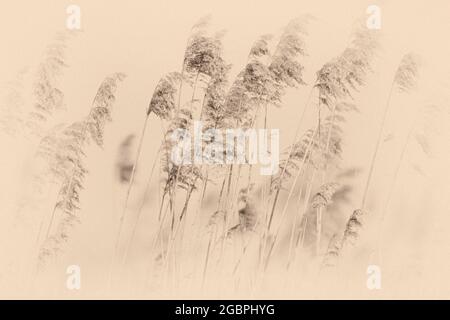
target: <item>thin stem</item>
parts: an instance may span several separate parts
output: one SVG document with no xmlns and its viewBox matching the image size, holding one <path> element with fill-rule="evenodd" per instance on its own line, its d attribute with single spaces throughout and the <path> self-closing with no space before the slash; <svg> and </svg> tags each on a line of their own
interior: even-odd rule
<svg viewBox="0 0 450 320">
<path fill-rule="evenodd" d="M 151 170 L 150 175 L 147 181 L 144 193 L 144 197 L 139 208 L 133 227 L 131 236 L 125 251 L 124 257 L 123 264 L 125 264 L 130 250 L 135 237 L 136 232 L 139 221 L 141 216 L 142 210 L 145 204 L 146 195 L 147 195 L 151 180 L 152 180 L 154 169 L 155 169 L 158 157 L 161 150 L 161 146 L 158 151 Z"/>
<path fill-rule="evenodd" d="M 382 120 L 376 144 L 375 149 L 372 156 L 371 163 L 366 183 L 364 189 L 361 205 L 361 209 L 364 209 L 366 203 L 368 191 L 373 174 L 374 169 L 376 160 L 381 142 L 384 129 L 385 122 L 387 118 L 389 108 L 393 90 L 394 86 L 394 82 L 392 82 L 387 101 L 384 111 Z"/>
<path fill-rule="evenodd" d="M 336 103 L 333 107 L 332 115 L 332 119 L 328 129 L 328 131 L 325 149 L 323 153 L 325 158 L 324 168 L 323 169 L 320 184 L 320 186 L 324 185 L 326 178 L 328 166 L 329 151 L 329 147 L 335 120 L 336 118 Z M 322 231 L 322 225 L 323 207 L 319 206 L 316 210 L 316 255 L 318 255 L 320 250 L 321 237 Z M 319 113 L 320 111 L 320 104 L 319 106 Z M 319 136 L 319 143 L 321 141 Z M 320 115 L 319 120 L 320 122 Z"/>
<path fill-rule="evenodd" d="M 310 201 L 313 184 L 317 172 L 316 168 L 315 170 L 314 168 L 313 173 L 308 185 L 307 193 L 305 196 L 303 207 L 301 208 L 301 212 L 302 212 L 300 221 L 300 225 L 301 227 L 303 223 L 303 228 L 297 238 L 295 242 L 295 247 L 293 251 L 293 256 L 291 260 L 288 260 L 288 267 L 287 265 L 288 271 L 290 266 L 295 260 L 297 255 L 297 251 L 303 246 L 303 241 L 306 231 L 307 215 L 306 217 L 308 205 Z M 299 243 L 300 239 L 302 240 L 299 247 Z M 300 214 L 300 209 L 299 212 Z"/>
<path fill-rule="evenodd" d="M 397 183 L 398 178 L 400 170 L 402 166 L 405 154 L 411 138 L 412 134 L 414 130 L 414 124 L 409 131 L 401 152 L 399 160 L 397 164 L 393 178 L 388 189 L 388 197 L 384 205 L 380 218 L 378 230 L 377 241 L 377 251 L 379 256 L 381 260 L 381 236 L 383 228 L 385 216 L 389 208 L 391 203 L 394 190 Z"/>
<path fill-rule="evenodd" d="M 287 210 L 289 202 L 290 199 L 294 191 L 297 181 L 301 174 L 303 170 L 303 167 L 306 161 L 306 159 L 310 151 L 311 146 L 317 132 L 318 128 L 317 126 L 316 128 L 310 139 L 309 144 L 306 150 L 299 169 L 298 170 L 293 183 L 291 187 L 281 215 L 280 221 L 277 228 L 275 232 L 274 239 L 271 244 L 269 250 L 266 260 L 265 267 L 266 270 L 271 255 L 279 234 L 280 229 L 286 215 Z"/>
<path fill-rule="evenodd" d="M 289 151 L 286 164 L 283 168 L 279 180 L 281 184 L 281 182 L 284 177 L 284 175 L 286 171 L 287 165 L 294 149 L 295 142 L 297 138 L 300 131 L 301 125 L 305 116 L 314 87 L 314 85 L 311 89 L 304 108 L 299 119 L 297 127 L 294 136 L 294 141 L 291 145 L 290 151 Z M 270 230 L 274 214 L 281 189 L 281 187 L 277 188 L 270 214 L 267 229 Z"/>
<path fill-rule="evenodd" d="M 113 259 L 115 259 L 120 241 L 121 234 L 126 213 L 127 212 L 128 202 L 132 187 L 134 183 L 137 165 L 139 160 L 142 148 L 146 130 L 149 118 L 149 114 L 145 118 L 144 124 L 142 130 L 139 141 L 137 152 L 132 171 L 131 176 L 126 195 L 125 200 L 125 204 L 122 213 L 120 217 L 118 231 L 116 238 L 114 250 L 114 255 Z"/>
</svg>

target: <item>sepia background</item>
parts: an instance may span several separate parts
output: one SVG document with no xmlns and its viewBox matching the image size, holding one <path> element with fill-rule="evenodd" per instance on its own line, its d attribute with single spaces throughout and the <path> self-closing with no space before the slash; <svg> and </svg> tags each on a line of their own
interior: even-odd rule
<svg viewBox="0 0 450 320">
<path fill-rule="evenodd" d="M 143 1 L 10 1 L 2 3 L 0 26 L 2 45 L 0 64 L 1 101 L 0 214 L 0 298 L 153 298 L 285 298 L 289 299 L 342 298 L 370 299 L 383 298 L 450 298 L 450 171 L 447 166 L 450 158 L 450 47 L 447 34 L 450 29 L 450 3 L 446 1 L 276 1 Z M 274 217 L 282 235 L 273 252 L 273 260 L 262 277 L 250 258 L 243 272 L 233 272 L 236 262 L 221 257 L 221 265 L 231 265 L 231 272 L 213 268 L 202 275 L 209 236 L 207 226 L 218 205 L 218 196 L 225 171 L 218 171 L 202 201 L 199 189 L 192 196 L 182 243 L 177 244 L 177 272 L 155 267 L 159 253 L 153 242 L 159 227 L 159 214 L 164 175 L 157 161 L 148 190 L 146 185 L 158 154 L 165 124 L 150 116 L 130 195 L 127 201 L 128 183 L 120 181 L 118 169 L 123 143 L 130 134 L 134 134 L 128 157 L 134 159 L 147 108 L 159 79 L 168 72 L 181 71 L 185 49 L 192 26 L 205 15 L 211 15 L 210 31 L 226 30 L 222 40 L 224 59 L 232 65 L 229 75 L 230 84 L 245 65 L 253 43 L 263 34 L 279 35 L 291 19 L 307 14 L 312 16 L 304 41 L 307 53 L 302 59 L 304 85 L 287 89 L 279 107 L 268 107 L 268 127 L 280 129 L 280 150 L 287 151 L 295 137 L 296 129 L 318 70 L 346 48 L 357 22 L 367 20 L 366 8 L 373 3 L 381 8 L 381 29 L 377 30 L 380 45 L 365 83 L 352 93 L 354 103 L 360 111 L 349 115 L 343 125 L 342 157 L 339 166 L 347 175 L 342 181 L 349 187 L 344 200 L 324 214 L 323 237 L 318 253 L 306 246 L 293 266 L 286 270 L 285 261 L 290 229 L 306 199 L 294 200 L 304 186 L 294 186 L 294 197 L 287 205 L 286 218 L 281 220 L 283 205 L 279 205 Z M 46 50 L 66 28 L 67 8 L 71 3 L 81 7 L 81 30 L 71 31 L 65 42 L 65 66 L 56 81 L 64 97 L 64 109 L 49 116 L 44 136 L 61 124 L 69 124 L 89 114 L 93 98 L 104 77 L 120 71 L 127 76 L 118 86 L 111 121 L 105 126 L 103 147 L 99 148 L 92 143 L 86 146 L 84 163 L 88 170 L 82 188 L 76 222 L 57 255 L 43 267 L 39 267 L 37 252 L 45 239 L 40 234 L 42 224 L 46 226 L 57 198 L 59 185 L 50 183 L 37 192 L 33 187 L 41 166 L 36 153 L 42 137 L 28 135 L 22 121 L 31 109 L 35 99 L 33 88 L 39 68 L 46 56 Z M 421 58 L 416 85 L 407 95 L 392 95 L 366 204 L 367 216 L 356 248 L 326 275 L 321 266 L 332 234 L 343 234 L 349 218 L 360 203 L 393 79 L 402 57 L 411 51 Z M 72 291 L 67 286 L 67 266 L 79 265 L 81 273 L 81 289 Z M 137 222 L 133 244 L 127 249 L 125 240 L 115 247 L 120 218 L 126 201 L 127 209 L 121 239 L 129 239 Z M 367 283 L 370 265 L 379 266 L 382 288 L 369 290 Z M 299 127 L 302 134 L 317 122 L 317 110 L 309 107 Z M 381 256 L 375 248 L 378 218 L 389 202 L 381 232 Z M 239 198 L 230 197 L 230 219 L 238 223 Z M 411 127 L 419 128 L 403 153 L 400 171 L 396 169 Z M 253 178 L 256 186 L 265 183 L 254 167 Z M 288 190 L 280 194 L 280 203 L 287 203 Z M 253 195 L 255 204 L 267 207 L 266 202 Z M 182 99 L 192 95 L 192 89 L 186 88 Z M 308 241 L 314 243 L 312 232 Z M 256 126 L 263 127 L 260 118 Z M 125 250 L 128 258 L 122 261 Z"/>
</svg>

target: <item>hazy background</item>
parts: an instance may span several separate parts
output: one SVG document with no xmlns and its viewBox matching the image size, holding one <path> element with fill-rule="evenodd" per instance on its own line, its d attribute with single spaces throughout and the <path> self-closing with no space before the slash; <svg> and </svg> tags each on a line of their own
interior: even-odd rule
<svg viewBox="0 0 450 320">
<path fill-rule="evenodd" d="M 381 48 L 374 66 L 374 72 L 355 98 L 362 112 L 349 118 L 346 128 L 344 151 L 345 166 L 366 170 L 374 145 L 389 87 L 396 68 L 403 54 L 413 51 L 423 58 L 419 90 L 406 101 L 393 101 L 386 132 L 395 132 L 394 139 L 383 145 L 368 208 L 376 210 L 385 193 L 403 142 L 417 107 L 430 103 L 449 109 L 450 47 L 447 40 L 450 27 L 450 2 L 446 1 L 320 1 L 154 1 L 45 1 L 10 1 L 2 3 L 0 18 L 0 38 L 3 44 L 0 53 L 0 85 L 13 80 L 26 67 L 24 86 L 43 57 L 45 47 L 53 41 L 56 32 L 65 30 L 67 5 L 72 4 L 80 5 L 82 30 L 67 42 L 67 67 L 61 80 L 67 111 L 55 118 L 55 123 L 72 120 L 87 114 L 98 86 L 105 76 L 114 72 L 125 72 L 128 78 L 119 86 L 112 124 L 107 125 L 104 150 L 89 148 L 87 162 L 89 171 L 81 201 L 81 224 L 77 225 L 61 263 L 53 272 L 55 285 L 39 284 L 44 297 L 94 297 L 106 294 L 105 270 L 113 249 L 111 242 L 123 203 L 125 188 L 116 182 L 115 167 L 118 146 L 129 133 L 140 133 L 146 109 L 159 78 L 167 72 L 180 70 L 187 38 L 191 27 L 201 16 L 212 14 L 212 29 L 227 31 L 223 41 L 227 61 L 233 65 L 231 80 L 245 64 L 249 49 L 258 36 L 268 33 L 278 33 L 291 19 L 303 14 L 314 15 L 306 43 L 309 57 L 304 61 L 306 82 L 311 85 L 319 68 L 345 48 L 357 19 L 365 19 L 368 5 L 375 4 L 381 7 Z M 365 286 L 365 268 L 355 270 L 356 285 L 347 293 L 334 293 L 343 297 L 450 297 L 450 228 L 449 181 L 450 137 L 447 126 L 449 120 L 448 116 L 437 119 L 432 143 L 433 157 L 424 159 L 417 147 L 409 150 L 407 165 L 401 173 L 394 200 L 387 218 L 384 245 L 389 249 L 384 258 L 383 289 L 378 292 L 368 291 Z M 33 150 L 26 141 L 0 135 L 1 148 L 0 213 L 5 222 L 1 224 L 1 296 L 32 296 L 19 281 L 21 269 L 10 259 L 18 249 L 25 234 L 11 231 L 18 203 L 23 202 L 33 161 Z M 282 108 L 269 110 L 269 126 L 281 130 L 281 150 L 292 142 L 295 127 L 309 91 L 309 86 L 295 90 L 290 90 L 284 99 Z M 161 136 L 159 122 L 153 118 L 146 133 L 147 138 L 130 207 L 136 208 L 143 194 L 144 184 L 151 168 Z M 152 214 L 156 214 L 158 191 L 154 182 L 149 193 L 138 235 L 139 243 L 133 254 L 136 265 L 145 259 L 146 237 L 152 228 Z M 65 267 L 69 264 L 78 264 L 83 269 L 83 291 L 71 293 L 65 289 Z M 304 129 L 310 128 L 314 115 L 311 111 L 305 122 Z M 306 292 L 294 292 L 291 296 L 313 297 Z M 358 205 L 361 195 L 355 192 L 353 208 Z M 363 186 L 364 171 L 356 183 Z M 118 294 L 127 297 L 134 292 L 122 291 Z M 273 289 L 273 295 L 283 294 Z"/>
</svg>

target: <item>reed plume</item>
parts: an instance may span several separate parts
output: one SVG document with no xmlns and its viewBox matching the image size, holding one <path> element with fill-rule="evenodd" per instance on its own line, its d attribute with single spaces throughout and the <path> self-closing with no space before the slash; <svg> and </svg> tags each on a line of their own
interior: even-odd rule
<svg viewBox="0 0 450 320">
<path fill-rule="evenodd" d="M 242 188 L 239 193 L 238 198 L 239 206 L 238 210 L 239 218 L 239 224 L 236 226 L 230 229 L 229 234 L 234 230 L 238 229 L 242 231 L 255 231 L 258 225 L 260 217 L 259 206 L 254 194 L 254 185 L 249 186 L 251 187 Z"/>
<path fill-rule="evenodd" d="M 214 38 L 205 36 L 205 29 L 209 22 L 209 17 L 201 18 L 192 28 L 185 50 L 181 72 L 172 72 L 163 77 L 158 83 L 153 94 L 148 108 L 147 109 L 142 132 L 139 138 L 138 148 L 129 184 L 127 190 L 124 207 L 119 223 L 118 234 L 116 238 L 115 252 L 117 251 L 127 210 L 129 198 L 134 181 L 137 164 L 139 160 L 150 115 L 154 114 L 161 119 L 166 120 L 172 119 L 178 112 L 180 108 L 182 89 L 184 81 L 190 82 L 195 72 L 195 87 L 200 73 L 209 73 L 211 68 L 209 67 L 213 62 L 212 55 L 216 49 L 215 45 L 220 40 L 220 35 Z"/>
<path fill-rule="evenodd" d="M 305 36 L 307 35 L 306 28 L 310 18 L 306 16 L 291 21 L 284 29 L 280 37 L 273 53 L 270 52 L 268 44 L 270 37 L 264 36 L 257 40 L 250 52 L 249 60 L 246 66 L 234 82 L 227 100 L 228 112 L 235 120 L 236 126 L 252 127 L 261 108 L 270 105 L 279 106 L 282 98 L 287 88 L 306 84 L 303 80 L 303 68 L 300 59 L 306 55 Z M 250 183 L 250 177 L 251 171 L 249 171 L 249 185 Z M 232 168 L 230 168 L 230 179 L 232 172 Z"/>
<path fill-rule="evenodd" d="M 43 135 L 46 128 L 46 124 L 51 116 L 57 111 L 61 111 L 64 107 L 64 95 L 61 89 L 59 88 L 61 75 L 67 66 L 65 59 L 66 42 L 70 33 L 59 33 L 53 43 L 48 46 L 45 53 L 45 59 L 38 67 L 33 85 L 33 89 L 34 103 L 32 107 L 32 111 L 29 112 L 26 123 L 31 132 L 39 136 Z"/>
<path fill-rule="evenodd" d="M 146 111 L 143 127 L 140 135 L 135 158 L 131 168 L 131 172 L 128 184 L 123 208 L 120 216 L 117 234 L 115 242 L 114 257 L 116 256 L 122 233 L 124 223 L 128 207 L 128 202 L 135 179 L 138 164 L 141 154 L 147 128 L 150 116 L 152 114 L 156 115 L 161 121 L 169 121 L 174 115 L 176 107 L 176 97 L 178 84 L 182 82 L 182 74 L 175 72 L 171 72 L 162 77 L 158 82 L 154 91 L 148 107 Z"/>
<path fill-rule="evenodd" d="M 323 185 L 319 188 L 319 190 L 313 197 L 312 202 L 311 204 L 312 208 L 316 209 L 320 207 L 322 208 L 328 206 L 331 202 L 333 196 L 340 187 L 340 183 L 330 182 L 332 183 L 327 183 Z"/>
<path fill-rule="evenodd" d="M 367 212 L 361 209 L 356 209 L 352 214 L 347 222 L 344 232 L 340 247 L 342 251 L 345 247 L 351 247 L 355 245 L 357 241 L 360 236 L 362 229 L 364 225 L 364 218 L 367 214 Z"/>
<path fill-rule="evenodd" d="M 338 262 L 341 246 L 341 241 L 336 233 L 330 239 L 325 255 L 322 262 L 322 268 L 331 268 L 336 266 Z"/>
<path fill-rule="evenodd" d="M 173 117 L 173 113 L 175 109 L 176 97 L 177 90 L 176 88 L 182 79 L 181 78 L 181 74 L 177 72 L 171 72 L 162 77 L 159 81 L 154 91 L 150 102 L 147 111 L 147 116 L 154 114 L 162 120 L 168 120 Z"/>
<path fill-rule="evenodd" d="M 238 75 L 233 85 L 227 98 L 228 113 L 234 118 L 237 123 L 247 125 L 251 124 L 256 113 L 261 106 L 272 105 L 279 106 L 281 99 L 287 88 L 305 84 L 303 77 L 303 72 L 304 68 L 299 60 L 307 54 L 306 51 L 305 38 L 307 34 L 306 27 L 309 21 L 309 17 L 303 17 L 293 20 L 285 27 L 272 54 L 269 48 L 269 42 L 273 37 L 269 35 L 265 35 L 259 38 L 254 44 L 250 51 L 249 58 L 246 66 Z"/>
<path fill-rule="evenodd" d="M 103 145 L 105 123 L 112 121 L 112 108 L 114 103 L 118 83 L 124 79 L 124 74 L 117 73 L 105 78 L 101 84 L 94 99 L 89 115 L 85 119 L 75 122 L 62 130 L 56 137 L 47 137 L 42 140 L 41 148 L 42 154 L 48 157 L 49 165 L 53 170 L 54 178 L 60 185 L 56 203 L 54 207 L 48 228 L 46 238 L 40 249 L 38 258 L 40 264 L 45 264 L 50 257 L 55 257 L 64 242 L 68 240 L 70 230 L 78 220 L 77 212 L 80 208 L 80 196 L 87 170 L 84 161 L 85 156 L 84 147 L 91 141 L 99 147 Z M 59 221 L 56 230 L 52 233 L 52 227 L 57 213 L 60 213 Z"/>
<path fill-rule="evenodd" d="M 356 106 L 349 101 L 352 97 L 352 93 L 365 83 L 367 75 L 371 70 L 371 64 L 378 46 L 377 38 L 374 32 L 361 27 L 353 32 L 351 43 L 340 55 L 324 65 L 316 74 L 316 79 L 313 89 L 317 92 L 318 100 L 318 120 L 316 128 L 308 130 L 299 141 L 292 144 L 285 160 L 283 160 L 279 176 L 272 180 L 272 190 L 275 194 L 268 224 L 270 228 L 283 182 L 293 175 L 289 171 L 293 167 L 297 172 L 289 193 L 288 198 L 283 210 L 285 212 L 297 181 L 305 164 L 311 164 L 317 169 L 322 171 L 321 185 L 325 185 L 325 178 L 328 165 L 341 154 L 341 130 L 339 123 L 345 120 L 344 112 L 357 110 Z M 320 243 L 321 218 L 322 212 L 319 206 L 316 219 L 318 235 L 318 246 Z M 322 106 L 326 107 L 331 113 L 325 120 L 325 125 L 321 119 Z"/>
<path fill-rule="evenodd" d="M 0 130 L 11 136 L 16 136 L 18 132 L 24 124 L 24 116 L 26 100 L 24 96 L 25 90 L 25 86 L 24 82 L 25 78 L 29 72 L 29 68 L 24 68 L 19 72 L 14 80 L 7 83 L 2 87 L 2 98 L 0 112 Z"/>
<path fill-rule="evenodd" d="M 165 134 L 161 164 L 162 170 L 165 174 L 165 181 L 163 191 L 163 203 L 166 196 L 169 195 L 169 204 L 172 209 L 174 205 L 173 198 L 173 194 L 178 187 L 185 190 L 187 193 L 187 202 L 188 202 L 192 192 L 196 189 L 197 180 L 202 178 L 198 165 L 192 164 L 191 165 L 190 160 L 192 149 L 186 150 L 191 154 L 183 154 L 183 158 L 178 160 L 180 162 L 176 164 L 171 157 L 174 146 L 183 143 L 184 136 L 190 129 L 192 121 L 193 120 L 191 111 L 188 109 L 181 109 L 176 117 L 172 120 L 166 133 Z M 183 212 L 180 216 L 180 220 L 187 209 L 188 208 L 183 208 Z M 174 132 L 178 132 L 176 138 L 178 138 L 174 141 Z M 175 217 L 173 214 L 172 219 L 172 225 L 173 227 Z M 185 202 L 185 207 L 188 205 Z"/>
</svg>

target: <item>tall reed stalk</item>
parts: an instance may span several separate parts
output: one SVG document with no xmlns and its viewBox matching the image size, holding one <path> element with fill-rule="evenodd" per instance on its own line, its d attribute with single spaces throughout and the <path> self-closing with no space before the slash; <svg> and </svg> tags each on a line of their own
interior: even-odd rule
<svg viewBox="0 0 450 320">
<path fill-rule="evenodd" d="M 373 174 L 378 154 L 380 147 L 390 105 L 392 96 L 394 90 L 398 90 L 398 92 L 407 93 L 413 89 L 416 85 L 416 79 L 418 71 L 418 64 L 417 59 L 413 54 L 409 53 L 403 57 L 397 69 L 392 82 L 390 88 L 386 104 L 384 109 L 376 143 L 371 159 L 368 176 L 365 184 L 361 204 L 361 208 L 364 210 L 366 203 L 369 188 Z"/>
</svg>

